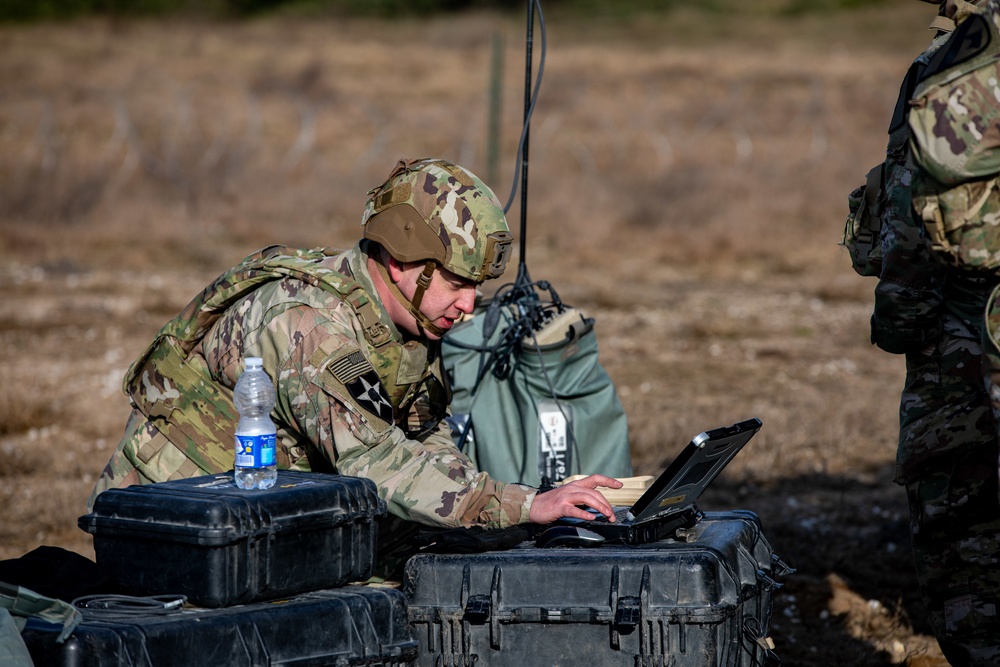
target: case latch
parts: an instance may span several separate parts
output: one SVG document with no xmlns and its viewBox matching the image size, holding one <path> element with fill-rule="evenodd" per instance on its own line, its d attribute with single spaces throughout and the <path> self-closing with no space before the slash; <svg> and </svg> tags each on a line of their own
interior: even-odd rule
<svg viewBox="0 0 1000 667">
<path fill-rule="evenodd" d="M 473 595 L 468 598 L 465 608 L 465 620 L 472 623 L 485 623 L 490 616 L 491 608 L 490 595 Z"/>
</svg>

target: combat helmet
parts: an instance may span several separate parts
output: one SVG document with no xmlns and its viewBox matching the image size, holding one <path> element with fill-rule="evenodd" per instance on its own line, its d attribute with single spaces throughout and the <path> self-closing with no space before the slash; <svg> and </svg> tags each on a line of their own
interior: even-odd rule
<svg viewBox="0 0 1000 667">
<path fill-rule="evenodd" d="M 485 183 L 466 169 L 443 159 L 422 158 L 414 160 L 400 159 L 385 182 L 370 191 L 362 218 L 363 238 L 380 244 L 392 257 L 401 262 L 426 262 L 412 301 L 403 296 L 380 264 L 380 270 L 394 296 L 416 318 L 418 325 L 438 335 L 444 333 L 419 312 L 420 302 L 436 268 L 441 267 L 476 284 L 502 275 L 510 255 L 512 237 L 499 200 Z"/>
</svg>

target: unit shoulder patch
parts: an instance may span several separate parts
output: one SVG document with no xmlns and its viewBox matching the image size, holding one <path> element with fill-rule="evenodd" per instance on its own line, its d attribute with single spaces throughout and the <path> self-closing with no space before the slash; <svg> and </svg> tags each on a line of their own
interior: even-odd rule
<svg viewBox="0 0 1000 667">
<path fill-rule="evenodd" d="M 345 389 L 357 406 L 384 422 L 393 423 L 393 410 L 392 405 L 376 371 L 365 355 L 359 350 L 355 350 L 329 363 L 328 370 Z"/>
</svg>

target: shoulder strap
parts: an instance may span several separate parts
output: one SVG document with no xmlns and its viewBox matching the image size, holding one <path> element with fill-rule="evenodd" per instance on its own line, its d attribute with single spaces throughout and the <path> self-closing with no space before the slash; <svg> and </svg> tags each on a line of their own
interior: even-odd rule
<svg viewBox="0 0 1000 667">
<path fill-rule="evenodd" d="M 956 28 L 944 46 L 936 52 L 921 75 L 919 82 L 922 85 L 946 71 L 967 63 L 973 67 L 979 65 L 981 57 L 989 58 L 995 55 L 999 46 L 996 42 L 996 27 L 992 25 L 991 16 L 977 12 L 970 15 Z M 953 79 L 952 75 L 948 75 L 947 80 Z"/>
</svg>

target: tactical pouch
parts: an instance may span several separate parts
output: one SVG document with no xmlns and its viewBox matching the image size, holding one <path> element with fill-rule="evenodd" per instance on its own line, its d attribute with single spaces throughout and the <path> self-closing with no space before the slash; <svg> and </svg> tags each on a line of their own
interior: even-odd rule
<svg viewBox="0 0 1000 667">
<path fill-rule="evenodd" d="M 849 196 L 849 212 L 845 226 L 842 244 L 849 252 L 855 272 L 863 276 L 880 276 L 882 257 L 880 238 L 882 200 L 881 194 L 884 163 L 871 169 L 866 176 L 866 183 L 853 190 Z"/>
<path fill-rule="evenodd" d="M 1000 176 L 966 182 L 950 188 L 919 172 L 914 175 L 913 192 L 914 213 L 923 223 L 934 252 L 944 261 L 953 266 L 1000 276 Z"/>
</svg>

